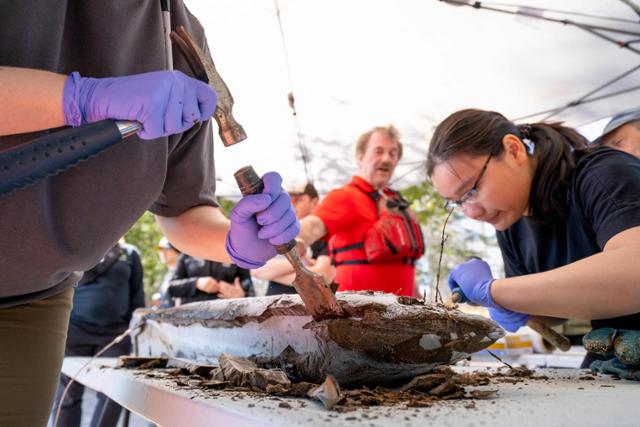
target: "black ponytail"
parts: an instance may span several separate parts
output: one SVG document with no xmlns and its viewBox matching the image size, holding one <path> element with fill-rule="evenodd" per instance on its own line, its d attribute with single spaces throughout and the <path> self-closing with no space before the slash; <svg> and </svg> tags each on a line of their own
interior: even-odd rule
<svg viewBox="0 0 640 427">
<path fill-rule="evenodd" d="M 531 189 L 529 203 L 531 216 L 548 225 L 553 225 L 564 220 L 568 212 L 568 204 L 567 193 L 571 178 L 576 165 L 575 151 L 588 149 L 588 141 L 574 129 L 563 126 L 559 123 L 536 123 L 530 125 L 530 138 L 535 147 L 534 156 L 537 162 Z"/>
</svg>

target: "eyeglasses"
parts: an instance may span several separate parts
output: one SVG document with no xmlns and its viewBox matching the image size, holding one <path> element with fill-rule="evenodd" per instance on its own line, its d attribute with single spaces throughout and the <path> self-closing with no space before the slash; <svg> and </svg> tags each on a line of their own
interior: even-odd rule
<svg viewBox="0 0 640 427">
<path fill-rule="evenodd" d="M 478 188 L 479 183 L 485 172 L 491 159 L 493 154 L 490 154 L 484 164 L 480 172 L 471 189 L 462 195 L 461 199 L 447 201 L 445 208 L 450 206 L 455 207 L 462 208 L 466 205 L 475 203 L 479 193 Z"/>
</svg>

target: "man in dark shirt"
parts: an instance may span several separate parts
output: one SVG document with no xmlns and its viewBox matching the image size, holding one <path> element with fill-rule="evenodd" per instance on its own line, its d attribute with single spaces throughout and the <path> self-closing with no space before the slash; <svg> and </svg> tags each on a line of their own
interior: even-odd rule
<svg viewBox="0 0 640 427">
<path fill-rule="evenodd" d="M 168 293 L 173 299 L 180 298 L 180 304 L 214 299 L 237 298 L 254 296 L 253 288 L 250 271 L 233 264 L 210 261 L 182 254 L 179 259 L 173 276 L 169 284 Z"/>
<path fill-rule="evenodd" d="M 93 356 L 127 329 L 134 310 L 144 306 L 143 269 L 138 253 L 132 245 L 116 244 L 105 256 L 98 265 L 84 274 L 74 294 L 72 309 L 65 352 L 65 356 Z M 70 387 L 61 409 L 58 426 L 71 427 L 79 427 L 81 423 L 81 411 L 84 386 L 75 382 Z M 122 408 L 103 394 L 99 392 L 97 404 L 92 417 L 91 426 L 99 426 L 103 427 L 116 426 Z M 101 357 L 114 357 L 129 354 L 131 350 L 131 339 L 127 337 L 103 353 Z M 62 374 L 53 411 L 55 414 L 64 390 L 70 379 Z"/>
</svg>

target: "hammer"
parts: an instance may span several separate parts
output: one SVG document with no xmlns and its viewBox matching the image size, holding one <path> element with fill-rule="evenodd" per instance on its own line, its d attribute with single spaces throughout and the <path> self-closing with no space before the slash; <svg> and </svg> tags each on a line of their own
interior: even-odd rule
<svg viewBox="0 0 640 427">
<path fill-rule="evenodd" d="M 322 276 L 307 269 L 300 260 L 296 248 L 296 241 L 293 239 L 286 244 L 274 245 L 278 253 L 284 255 L 293 267 L 295 272 L 293 286 L 301 298 L 305 306 L 315 320 L 319 321 L 324 319 L 344 317 L 344 312 L 338 304 L 334 295 Z M 252 166 L 247 166 L 236 171 L 234 175 L 243 196 L 262 193 L 264 186 L 262 179 L 258 176 Z"/>
<path fill-rule="evenodd" d="M 217 104 L 214 116 L 219 128 L 219 134 L 225 146 L 229 146 L 237 143 L 247 138 L 245 131 L 233 116 L 232 109 L 234 102 L 233 98 L 228 88 L 217 71 L 213 62 L 192 39 L 183 26 L 178 26 L 170 35 L 171 39 L 177 46 L 183 55 L 190 67 L 195 77 L 211 86 L 217 94 Z"/>
<path fill-rule="evenodd" d="M 12 192 L 37 182 L 49 176 L 53 176 L 95 156 L 142 129 L 140 123 L 132 121 L 104 120 L 92 124 L 51 133 L 29 142 L 0 152 L 0 195 Z M 219 134 L 225 146 L 236 144 L 247 137 L 243 128 L 234 118 L 232 112 L 233 98 L 212 62 L 195 43 L 183 27 L 179 26 L 171 35 L 171 39 L 177 44 L 197 78 L 207 83 L 216 91 L 218 98 L 214 116 L 219 128 Z"/>
</svg>

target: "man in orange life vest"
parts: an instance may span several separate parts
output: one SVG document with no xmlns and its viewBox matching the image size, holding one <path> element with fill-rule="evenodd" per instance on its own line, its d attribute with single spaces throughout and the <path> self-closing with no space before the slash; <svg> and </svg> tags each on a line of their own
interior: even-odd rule
<svg viewBox="0 0 640 427">
<path fill-rule="evenodd" d="M 424 253 L 424 244 L 419 226 L 406 201 L 396 192 L 387 187 L 402 153 L 402 146 L 397 128 L 390 125 L 386 127 L 376 127 L 360 136 L 356 146 L 357 173 L 347 185 L 330 192 L 313 213 L 301 220 L 301 231 L 298 237 L 308 245 L 321 238 L 329 242 L 331 256 L 336 268 L 335 282 L 339 284 L 338 291 L 357 290 L 372 290 L 410 296 L 415 295 L 414 261 Z"/>
</svg>

